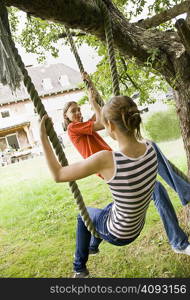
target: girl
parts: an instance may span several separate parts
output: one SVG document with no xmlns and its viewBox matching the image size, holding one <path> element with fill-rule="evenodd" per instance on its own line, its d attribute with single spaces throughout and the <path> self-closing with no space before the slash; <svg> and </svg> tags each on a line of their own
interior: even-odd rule
<svg viewBox="0 0 190 300">
<path fill-rule="evenodd" d="M 56 182 L 62 182 L 73 181 L 98 173 L 104 178 L 105 182 L 109 185 L 114 201 L 103 209 L 89 208 L 88 211 L 96 230 L 99 234 L 100 238 L 94 238 L 97 247 L 103 239 L 112 244 L 120 246 L 129 244 L 138 237 L 144 226 L 146 214 L 151 198 L 155 183 L 157 174 L 157 159 L 155 150 L 149 142 L 141 141 L 140 125 L 141 121 L 140 113 L 136 105 L 131 98 L 124 96 L 118 96 L 112 98 L 102 109 L 101 120 L 109 135 L 118 142 L 119 151 L 104 150 L 99 152 L 80 162 L 64 167 L 59 164 L 49 142 L 48 138 L 46 134 L 45 123 L 47 116 L 43 116 L 40 127 L 40 133 L 42 144 L 47 162 L 50 170 Z M 88 258 L 91 235 L 82 220 L 81 216 L 78 216 L 78 220 L 76 242 L 76 249 L 74 263 L 75 278 L 87 277 L 89 273 L 86 265 Z"/>
<path fill-rule="evenodd" d="M 68 102 L 64 109 L 64 116 L 65 126 L 68 132 L 68 134 L 74 146 L 84 158 L 86 158 L 95 153 L 102 150 L 106 150 L 113 151 L 100 136 L 97 132 L 105 127 L 102 124 L 100 115 L 101 109 L 97 103 L 100 98 L 99 94 L 92 82 L 88 74 L 84 72 L 82 76 L 84 81 L 87 81 L 89 100 L 93 109 L 95 112 L 95 117 L 84 123 L 80 110 L 80 108 L 76 102 Z M 170 244 L 174 251 L 180 254 L 190 255 L 190 247 L 187 234 L 180 227 L 175 211 L 165 187 L 157 179 L 153 193 L 153 200 L 161 218 Z M 155 143 L 151 142 L 157 154 L 158 166 L 158 173 L 178 195 L 183 205 L 190 203 L 190 184 L 184 180 L 174 172 L 166 158 Z M 89 249 L 89 254 L 95 254 L 99 252 L 96 241 L 92 237 Z M 102 179 L 102 175 L 98 174 L 101 177 Z M 115 106 L 117 107 L 117 102 Z"/>
</svg>

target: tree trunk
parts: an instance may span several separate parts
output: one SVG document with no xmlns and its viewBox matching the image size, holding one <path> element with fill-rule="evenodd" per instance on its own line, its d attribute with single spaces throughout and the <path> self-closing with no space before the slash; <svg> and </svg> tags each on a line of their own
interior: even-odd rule
<svg viewBox="0 0 190 300">
<path fill-rule="evenodd" d="M 180 124 L 181 133 L 183 141 L 187 159 L 187 174 L 190 179 L 190 81 L 186 82 L 181 81 L 181 82 L 178 87 L 179 88 L 175 91 L 176 109 L 179 118 Z M 189 205 L 185 206 L 184 213 L 184 221 L 187 227 L 190 225 L 190 203 Z"/>
</svg>

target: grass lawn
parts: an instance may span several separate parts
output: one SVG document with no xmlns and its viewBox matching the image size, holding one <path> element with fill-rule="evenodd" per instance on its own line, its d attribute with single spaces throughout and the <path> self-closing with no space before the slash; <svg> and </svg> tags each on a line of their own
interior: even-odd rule
<svg viewBox="0 0 190 300">
<path fill-rule="evenodd" d="M 1 185 L 0 192 L 0 277 L 6 277 L 29 278 L 33 277 L 40 278 L 44 277 L 49 278 L 71 277 L 73 257 L 75 246 L 75 229 L 78 210 L 69 187 L 67 183 L 59 184 L 54 183 L 45 163 L 44 156 L 0 168 Z M 100 254 L 89 258 L 88 266 L 92 277 L 123 278 L 140 278 L 145 277 L 149 278 L 160 277 L 168 278 L 177 277 L 190 277 L 190 257 L 173 253 L 169 245 L 158 214 L 152 202 L 147 215 L 146 224 L 140 237 L 130 245 L 123 247 L 117 247 L 104 242 L 100 245 Z M 99 177 L 95 175 L 77 182 L 86 204 L 101 208 L 110 202 L 111 198 L 108 188 Z M 186 170 L 186 164 L 182 141 L 178 140 L 159 144 L 161 148 L 168 158 L 184 171 Z M 177 196 L 171 189 L 167 187 L 173 203 L 178 213 L 181 227 L 188 233 L 189 229 L 184 227 L 182 206 Z M 80 157 L 74 148 L 67 147 L 65 151 L 70 163 Z M 107 140 L 112 146 L 111 141 Z"/>
</svg>

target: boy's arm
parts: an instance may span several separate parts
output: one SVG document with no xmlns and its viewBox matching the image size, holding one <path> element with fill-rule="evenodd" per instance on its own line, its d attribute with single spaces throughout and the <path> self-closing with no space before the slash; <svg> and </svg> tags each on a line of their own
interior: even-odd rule
<svg viewBox="0 0 190 300">
<path fill-rule="evenodd" d="M 87 81 L 89 101 L 95 113 L 94 130 L 97 131 L 103 129 L 105 128 L 101 122 L 101 109 L 98 103 L 98 99 L 101 99 L 101 97 L 99 93 L 95 87 L 89 76 L 85 71 L 82 75 L 84 81 Z"/>
</svg>

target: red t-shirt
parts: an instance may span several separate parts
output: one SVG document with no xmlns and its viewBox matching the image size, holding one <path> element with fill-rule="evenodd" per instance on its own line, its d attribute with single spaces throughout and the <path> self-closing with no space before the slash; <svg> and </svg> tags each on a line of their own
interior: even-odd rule
<svg viewBox="0 0 190 300">
<path fill-rule="evenodd" d="M 83 158 L 86 158 L 99 151 L 103 150 L 107 150 L 112 151 L 112 150 L 109 146 L 96 131 L 93 131 L 93 125 L 94 121 L 90 120 L 89 121 L 83 122 L 73 122 L 69 124 L 67 129 L 69 137 L 70 137 L 71 141 Z"/>
</svg>

